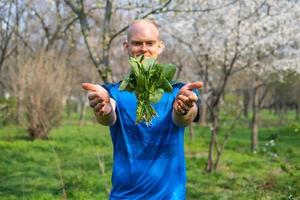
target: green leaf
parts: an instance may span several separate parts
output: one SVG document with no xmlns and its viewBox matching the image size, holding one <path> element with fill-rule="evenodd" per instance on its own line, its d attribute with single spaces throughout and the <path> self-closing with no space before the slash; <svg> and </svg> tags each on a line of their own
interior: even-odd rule
<svg viewBox="0 0 300 200">
<path fill-rule="evenodd" d="M 130 57 L 129 64 L 130 64 L 132 73 L 137 77 L 140 75 L 140 70 L 141 72 L 140 67 L 138 61 L 134 58 Z"/>
<path fill-rule="evenodd" d="M 144 55 L 139 55 L 141 56 L 136 57 L 136 59 L 139 63 L 143 63 L 142 62 L 144 59 L 145 58 Z"/>
<path fill-rule="evenodd" d="M 175 74 L 176 70 L 175 65 L 171 64 L 167 64 L 163 65 L 161 64 L 157 64 L 155 59 L 151 58 L 146 58 L 142 55 L 137 57 L 129 57 L 129 63 L 131 67 L 131 72 L 129 76 L 125 76 L 120 86 L 120 90 L 126 90 L 131 91 L 135 93 L 137 98 L 136 123 L 144 122 L 148 125 L 150 125 L 152 120 L 157 114 L 151 104 L 159 101 L 165 92 L 171 92 L 173 88 L 172 86 L 173 82 L 172 79 Z"/>
<path fill-rule="evenodd" d="M 145 81 L 146 82 L 145 80 L 146 78 L 144 73 L 146 72 L 142 72 L 137 78 L 136 76 L 137 86 L 138 91 L 143 91 L 143 88 L 146 87 Z"/>
<path fill-rule="evenodd" d="M 162 83 L 162 85 L 161 85 L 163 89 L 167 92 L 171 92 L 173 88 L 172 86 L 166 78 L 163 78 Z"/>
<path fill-rule="evenodd" d="M 161 65 L 163 64 L 158 64 L 158 67 L 162 69 L 162 71 L 160 75 L 159 79 L 157 83 L 158 88 L 159 87 L 166 88 L 163 86 L 167 84 L 163 82 L 165 82 L 164 79 L 168 79 L 166 80 L 171 81 L 176 72 L 176 66 L 172 64 L 167 64 Z"/>
<path fill-rule="evenodd" d="M 136 85 L 135 81 L 130 81 L 128 87 L 125 89 L 129 89 L 127 90 L 130 91 L 130 92 L 135 90 L 136 86 Z"/>
<path fill-rule="evenodd" d="M 169 81 L 171 81 L 176 72 L 176 66 L 173 64 L 164 64 L 163 67 L 162 76 L 168 80 Z"/>
<path fill-rule="evenodd" d="M 143 115 L 143 109 L 144 107 L 142 102 L 138 102 L 136 113 L 136 123 L 138 123 L 142 121 Z"/>
<path fill-rule="evenodd" d="M 122 81 L 119 87 L 120 90 L 125 90 L 129 84 L 130 78 L 129 74 L 128 76 L 127 74 Z"/>
<path fill-rule="evenodd" d="M 161 98 L 164 92 L 165 91 L 161 88 L 156 89 L 153 93 L 150 93 L 150 95 L 149 99 L 150 103 L 157 103 Z"/>
<path fill-rule="evenodd" d="M 157 82 L 159 81 L 162 70 L 162 69 L 161 65 L 157 64 L 156 64 L 150 69 L 149 74 L 149 84 L 153 87 L 155 87 Z"/>
<path fill-rule="evenodd" d="M 155 68 L 157 72 L 158 70 L 160 76 L 161 72 L 162 74 L 163 68 L 164 65 L 160 64 L 156 64 Z"/>
<path fill-rule="evenodd" d="M 150 68 L 151 69 L 155 64 L 155 59 L 151 58 L 145 58 L 142 63 L 143 67 L 145 70 L 146 71 L 148 72 Z"/>
<path fill-rule="evenodd" d="M 169 81 L 171 85 L 174 85 L 180 82 L 177 80 L 172 80 L 170 81 Z"/>
</svg>

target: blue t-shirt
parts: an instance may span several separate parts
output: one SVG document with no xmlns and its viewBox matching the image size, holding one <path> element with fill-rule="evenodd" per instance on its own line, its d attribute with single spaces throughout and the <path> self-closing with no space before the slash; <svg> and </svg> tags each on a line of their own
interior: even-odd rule
<svg viewBox="0 0 300 200">
<path fill-rule="evenodd" d="M 184 200 L 186 191 L 185 186 L 186 181 L 184 153 L 184 128 L 176 125 L 172 119 L 172 109 L 173 103 L 180 89 L 184 84 L 180 83 L 173 85 L 173 91 L 170 93 L 164 93 L 160 101 L 153 106 L 157 113 L 158 117 L 153 118 L 150 127 L 143 122 L 135 125 L 136 117 L 137 99 L 134 93 L 119 90 L 120 83 L 103 85 L 116 102 L 116 109 L 117 119 L 115 123 L 110 129 L 114 152 L 114 160 L 112 176 L 112 189 L 110 195 L 110 200 L 122 199 L 123 200 Z"/>
</svg>

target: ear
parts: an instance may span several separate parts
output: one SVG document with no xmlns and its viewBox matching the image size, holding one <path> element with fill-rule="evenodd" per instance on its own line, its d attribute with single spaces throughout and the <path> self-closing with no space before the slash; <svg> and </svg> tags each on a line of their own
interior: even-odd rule
<svg viewBox="0 0 300 200">
<path fill-rule="evenodd" d="M 158 54 L 161 54 L 163 51 L 165 47 L 164 42 L 163 41 L 159 41 L 158 46 Z"/>
<path fill-rule="evenodd" d="M 128 46 L 128 41 L 124 41 L 123 43 L 123 47 L 124 51 L 128 52 L 128 48 L 129 44 Z"/>
</svg>

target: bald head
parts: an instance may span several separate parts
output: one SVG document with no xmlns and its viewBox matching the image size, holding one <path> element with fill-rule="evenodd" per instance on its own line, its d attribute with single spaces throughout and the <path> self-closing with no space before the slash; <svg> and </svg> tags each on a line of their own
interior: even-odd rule
<svg viewBox="0 0 300 200">
<path fill-rule="evenodd" d="M 139 34 L 139 32 L 144 31 L 151 31 L 151 34 L 154 34 L 157 38 L 158 41 L 159 39 L 159 33 L 158 26 L 155 22 L 155 21 L 144 19 L 137 19 L 139 20 L 134 20 L 129 26 L 128 30 L 127 31 L 127 40 L 130 41 L 133 34 Z"/>
</svg>

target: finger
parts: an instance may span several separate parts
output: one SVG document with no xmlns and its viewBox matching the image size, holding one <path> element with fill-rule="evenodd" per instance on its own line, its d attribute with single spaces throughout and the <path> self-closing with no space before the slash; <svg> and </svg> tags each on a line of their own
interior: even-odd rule
<svg viewBox="0 0 300 200">
<path fill-rule="evenodd" d="M 103 108 L 104 104 L 102 103 L 98 103 L 94 108 L 95 112 L 98 112 Z"/>
<path fill-rule="evenodd" d="M 194 106 L 193 105 L 194 101 L 188 100 L 183 103 L 190 108 Z"/>
<path fill-rule="evenodd" d="M 186 89 L 184 90 L 183 90 L 179 93 L 182 95 L 187 96 L 185 97 L 189 97 L 196 94 L 192 91 Z"/>
<path fill-rule="evenodd" d="M 98 86 L 90 83 L 83 83 L 82 86 L 83 89 L 90 91 L 99 91 L 99 88 L 97 87 Z"/>
<path fill-rule="evenodd" d="M 97 99 L 90 100 L 90 107 L 94 108 L 98 105 L 96 104 L 101 104 L 103 101 L 102 100 L 97 98 Z"/>
<path fill-rule="evenodd" d="M 183 92 L 182 90 L 178 96 L 182 95 L 186 97 L 188 98 L 186 99 L 184 97 L 184 100 L 187 100 L 196 101 L 198 98 L 196 94 L 192 91 L 188 90 L 183 90 Z"/>
<path fill-rule="evenodd" d="M 177 100 L 180 100 L 184 102 L 185 101 L 189 100 L 189 97 L 182 94 L 180 94 L 177 96 Z"/>
<path fill-rule="evenodd" d="M 111 106 L 107 105 L 106 105 L 104 106 L 100 109 L 101 112 L 106 115 L 110 113 L 111 111 Z"/>
<path fill-rule="evenodd" d="M 179 99 L 175 99 L 177 100 L 174 102 L 174 108 L 177 113 L 185 114 L 186 113 L 189 111 L 189 108 L 185 106 L 183 102 Z"/>
<path fill-rule="evenodd" d="M 178 99 L 176 100 L 177 104 L 177 105 L 182 106 L 184 105 L 182 104 L 184 104 L 182 100 Z"/>
<path fill-rule="evenodd" d="M 87 96 L 89 100 L 92 100 L 98 97 L 100 97 L 99 93 L 97 92 L 89 92 Z"/>
<path fill-rule="evenodd" d="M 190 109 L 188 106 L 184 105 L 182 107 L 181 105 L 181 109 L 185 112 L 188 112 Z"/>
<path fill-rule="evenodd" d="M 103 116 L 104 115 L 102 111 L 100 110 L 96 112 L 99 116 Z"/>
<path fill-rule="evenodd" d="M 111 111 L 111 107 L 107 105 L 103 105 L 99 110 L 98 112 L 97 110 L 98 115 L 102 116 L 105 115 L 109 114 Z"/>
<path fill-rule="evenodd" d="M 184 89 L 191 90 L 196 89 L 201 89 L 203 85 L 204 84 L 200 81 L 196 82 L 194 82 L 188 83 L 181 88 Z"/>
<path fill-rule="evenodd" d="M 194 107 L 195 104 L 198 99 L 199 98 L 195 95 L 196 96 L 192 95 L 194 96 L 189 97 L 189 99 L 183 103 L 189 108 L 189 109 L 193 107 Z"/>
<path fill-rule="evenodd" d="M 180 106 L 178 106 L 177 111 L 177 112 L 181 113 L 185 113 L 186 111 Z"/>
<path fill-rule="evenodd" d="M 188 111 L 190 108 L 186 103 L 180 100 L 177 100 L 178 104 L 178 107 L 181 107 L 179 108 L 185 111 Z"/>
<path fill-rule="evenodd" d="M 188 112 L 190 110 L 188 109 L 187 108 L 182 106 L 178 106 L 178 110 L 177 108 L 178 112 L 181 112 L 179 113 L 184 114 Z"/>
<path fill-rule="evenodd" d="M 104 98 L 103 94 L 102 94 L 99 92 L 90 92 L 90 94 L 89 92 L 87 96 L 89 100 L 98 99 L 102 100 L 103 102 Z"/>
<path fill-rule="evenodd" d="M 194 95 L 192 91 L 192 94 L 189 96 L 182 95 L 178 95 L 177 100 L 181 100 L 183 103 L 184 104 L 190 108 L 193 107 L 193 103 L 196 99 L 197 101 L 197 98 L 195 94 Z"/>
<path fill-rule="evenodd" d="M 186 101 L 190 102 L 191 105 L 192 103 L 197 101 L 198 99 L 197 95 L 192 91 L 188 90 L 185 90 L 181 91 L 181 94 L 177 96 L 183 95 L 187 97 L 188 99 Z"/>
<path fill-rule="evenodd" d="M 188 101 L 192 102 L 192 103 L 197 101 L 198 99 L 197 95 L 195 95 L 194 93 L 188 97 L 190 99 Z"/>
</svg>

